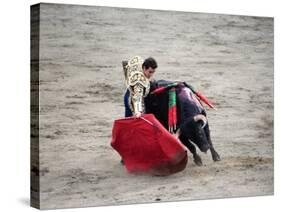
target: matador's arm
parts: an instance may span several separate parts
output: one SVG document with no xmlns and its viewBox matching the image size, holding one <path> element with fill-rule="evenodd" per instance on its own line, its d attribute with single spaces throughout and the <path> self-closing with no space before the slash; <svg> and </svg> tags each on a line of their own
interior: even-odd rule
<svg viewBox="0 0 281 212">
<path fill-rule="evenodd" d="M 129 103 L 131 109 L 134 115 L 138 113 L 143 113 L 144 111 L 144 98 L 148 93 L 150 88 L 150 84 L 148 79 L 144 76 L 142 69 L 142 65 L 143 61 L 140 57 L 136 56 L 135 57 L 128 61 L 123 61 L 122 63 L 126 82 L 127 88 L 128 88 L 130 92 Z"/>
</svg>

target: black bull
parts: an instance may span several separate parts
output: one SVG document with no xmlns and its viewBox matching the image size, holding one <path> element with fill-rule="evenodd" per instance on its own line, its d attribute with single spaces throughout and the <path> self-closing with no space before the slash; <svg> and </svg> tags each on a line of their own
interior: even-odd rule
<svg viewBox="0 0 281 212">
<path fill-rule="evenodd" d="M 208 122 L 203 129 L 202 127 L 203 121 L 194 122 L 194 116 L 190 117 L 190 114 L 185 113 L 184 110 L 186 106 L 191 107 L 195 104 L 187 104 L 190 102 L 183 102 L 176 94 L 177 106 L 177 115 L 178 125 L 182 132 L 179 137 L 180 141 L 188 148 L 193 155 L 194 161 L 197 165 L 201 166 L 202 162 L 201 157 L 197 154 L 195 144 L 197 145 L 199 149 L 203 152 L 207 152 L 208 149 L 210 149 L 213 161 L 219 161 L 220 157 L 214 148 L 211 139 L 209 127 Z M 150 93 L 144 100 L 146 111 L 146 113 L 150 113 L 154 114 L 156 118 L 160 121 L 165 128 L 168 129 L 168 107 L 169 95 L 167 90 L 158 94 L 151 94 L 152 91 L 159 87 L 162 87 L 171 83 L 168 81 L 160 80 L 158 81 L 151 82 L 151 88 Z M 178 94 L 183 87 L 184 86 L 176 86 L 176 93 Z M 206 115 L 205 109 L 201 114 Z"/>
</svg>

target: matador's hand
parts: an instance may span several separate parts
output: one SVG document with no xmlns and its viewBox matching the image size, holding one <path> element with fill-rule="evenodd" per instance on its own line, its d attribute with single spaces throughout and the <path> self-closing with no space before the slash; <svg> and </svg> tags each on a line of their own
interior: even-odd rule
<svg viewBox="0 0 281 212">
<path fill-rule="evenodd" d="M 140 118 L 142 114 L 141 112 L 136 112 L 135 115 L 136 118 Z"/>
</svg>

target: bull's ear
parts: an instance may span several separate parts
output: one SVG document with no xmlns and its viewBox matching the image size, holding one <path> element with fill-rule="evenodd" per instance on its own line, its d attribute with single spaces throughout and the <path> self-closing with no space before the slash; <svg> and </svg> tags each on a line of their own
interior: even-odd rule
<svg viewBox="0 0 281 212">
<path fill-rule="evenodd" d="M 125 77 L 126 77 L 127 69 L 128 61 L 122 61 L 122 64 Z"/>
</svg>

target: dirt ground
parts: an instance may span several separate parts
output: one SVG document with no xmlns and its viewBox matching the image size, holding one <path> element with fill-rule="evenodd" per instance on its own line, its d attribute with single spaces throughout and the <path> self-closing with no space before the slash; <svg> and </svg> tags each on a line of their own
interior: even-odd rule
<svg viewBox="0 0 281 212">
<path fill-rule="evenodd" d="M 273 47 L 273 19 L 269 18 L 165 11 L 46 4 L 42 4 L 40 11 L 40 167 L 40 192 L 41 208 L 46 209 L 170 201 L 266 195 L 272 195 L 274 191 L 273 148 L 273 66 L 274 62 Z M 136 55 L 143 57 L 153 56 L 157 61 L 159 66 L 154 79 L 182 80 L 192 85 L 199 90 L 214 103 L 218 110 L 207 109 L 213 142 L 222 159 L 220 162 L 213 162 L 210 153 L 200 153 L 204 163 L 203 167 L 197 167 L 192 160 L 191 153 L 186 169 L 181 172 L 165 177 L 161 177 L 129 174 L 120 163 L 120 157 L 110 146 L 113 121 L 124 116 L 123 97 L 125 85 L 121 62 Z"/>
</svg>

